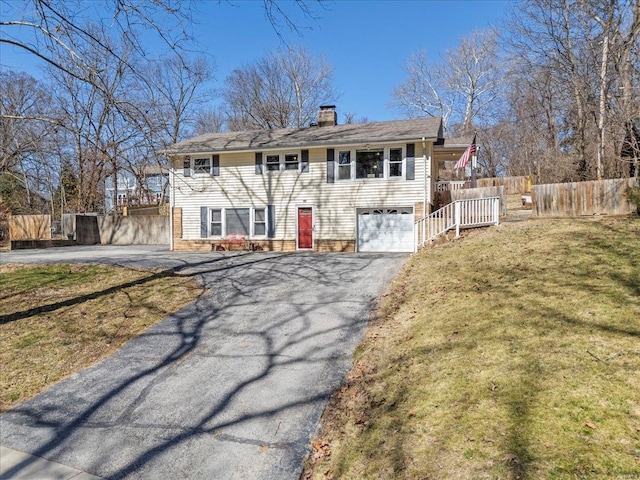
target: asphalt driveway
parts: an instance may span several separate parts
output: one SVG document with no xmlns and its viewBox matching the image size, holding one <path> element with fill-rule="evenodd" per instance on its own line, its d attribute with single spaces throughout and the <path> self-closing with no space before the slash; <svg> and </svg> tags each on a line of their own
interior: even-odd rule
<svg viewBox="0 0 640 480">
<path fill-rule="evenodd" d="M 76 374 L 0 416 L 0 444 L 106 478 L 243 479 L 297 479 L 325 402 L 350 368 L 354 348 L 360 341 L 375 302 L 408 257 L 402 254 L 171 253 L 164 247 L 114 247 L 100 246 L 0 253 L 0 263 L 45 262 L 94 262 L 149 268 L 174 268 L 182 274 L 195 275 L 208 289 L 197 301 L 160 322 L 112 356 Z M 17 475 L 27 462 L 4 474 Z"/>
</svg>

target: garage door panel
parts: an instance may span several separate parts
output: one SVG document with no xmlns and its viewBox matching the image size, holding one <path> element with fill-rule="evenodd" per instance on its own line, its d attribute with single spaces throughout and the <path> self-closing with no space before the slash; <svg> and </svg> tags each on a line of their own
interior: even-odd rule
<svg viewBox="0 0 640 480">
<path fill-rule="evenodd" d="M 414 248 L 414 231 L 413 210 L 410 206 L 400 208 L 358 209 L 357 214 L 358 236 L 358 251 L 367 252 L 412 252 Z"/>
</svg>

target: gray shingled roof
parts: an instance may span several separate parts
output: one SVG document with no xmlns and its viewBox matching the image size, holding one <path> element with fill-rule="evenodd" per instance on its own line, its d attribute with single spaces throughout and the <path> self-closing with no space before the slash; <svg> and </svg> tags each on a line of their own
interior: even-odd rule
<svg viewBox="0 0 640 480">
<path fill-rule="evenodd" d="M 318 127 L 314 126 L 297 129 L 284 129 L 232 132 L 212 133 L 201 135 L 173 145 L 166 150 L 167 155 L 173 155 L 199 153 L 212 153 L 228 151 L 251 150 L 279 148 L 295 148 L 380 142 L 411 141 L 418 141 L 423 137 L 432 140 L 442 137 L 442 125 L 440 117 L 439 118 L 417 119 Z"/>
<path fill-rule="evenodd" d="M 467 148 L 472 142 L 474 137 L 472 134 L 467 136 L 455 137 L 445 138 L 443 144 L 434 146 L 435 149 L 460 148 Z"/>
</svg>

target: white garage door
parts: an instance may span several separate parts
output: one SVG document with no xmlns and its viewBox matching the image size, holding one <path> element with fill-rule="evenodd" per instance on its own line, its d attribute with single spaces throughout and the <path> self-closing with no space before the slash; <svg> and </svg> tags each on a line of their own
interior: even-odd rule
<svg viewBox="0 0 640 480">
<path fill-rule="evenodd" d="M 363 252 L 414 252 L 414 216 L 412 207 L 396 208 L 357 209 L 358 238 L 358 251 Z"/>
</svg>

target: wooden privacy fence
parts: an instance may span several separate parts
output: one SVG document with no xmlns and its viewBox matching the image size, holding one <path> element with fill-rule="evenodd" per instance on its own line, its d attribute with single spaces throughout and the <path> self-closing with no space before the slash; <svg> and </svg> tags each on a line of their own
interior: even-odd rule
<svg viewBox="0 0 640 480">
<path fill-rule="evenodd" d="M 475 199 L 499 197 L 500 201 L 500 209 L 499 211 L 505 214 L 507 204 L 506 199 L 506 190 L 504 186 L 497 186 L 493 187 L 488 187 L 464 189 L 451 191 L 451 201 L 470 199 Z"/>
<path fill-rule="evenodd" d="M 12 240 L 46 240 L 51 239 L 51 215 L 12 215 L 9 219 L 9 238 Z"/>
<path fill-rule="evenodd" d="M 535 185 L 533 191 L 532 204 L 532 216 L 575 217 L 589 215 L 622 215 L 635 212 L 636 206 L 626 199 L 625 194 L 627 187 L 637 185 L 637 178 L 628 178 L 626 179 L 614 179 L 556 184 Z"/>
<path fill-rule="evenodd" d="M 530 176 L 515 176 L 511 177 L 482 178 L 477 180 L 477 187 L 481 188 L 484 187 L 490 187 L 503 186 L 507 194 L 521 194 L 530 192 L 532 187 L 532 181 Z"/>
</svg>

